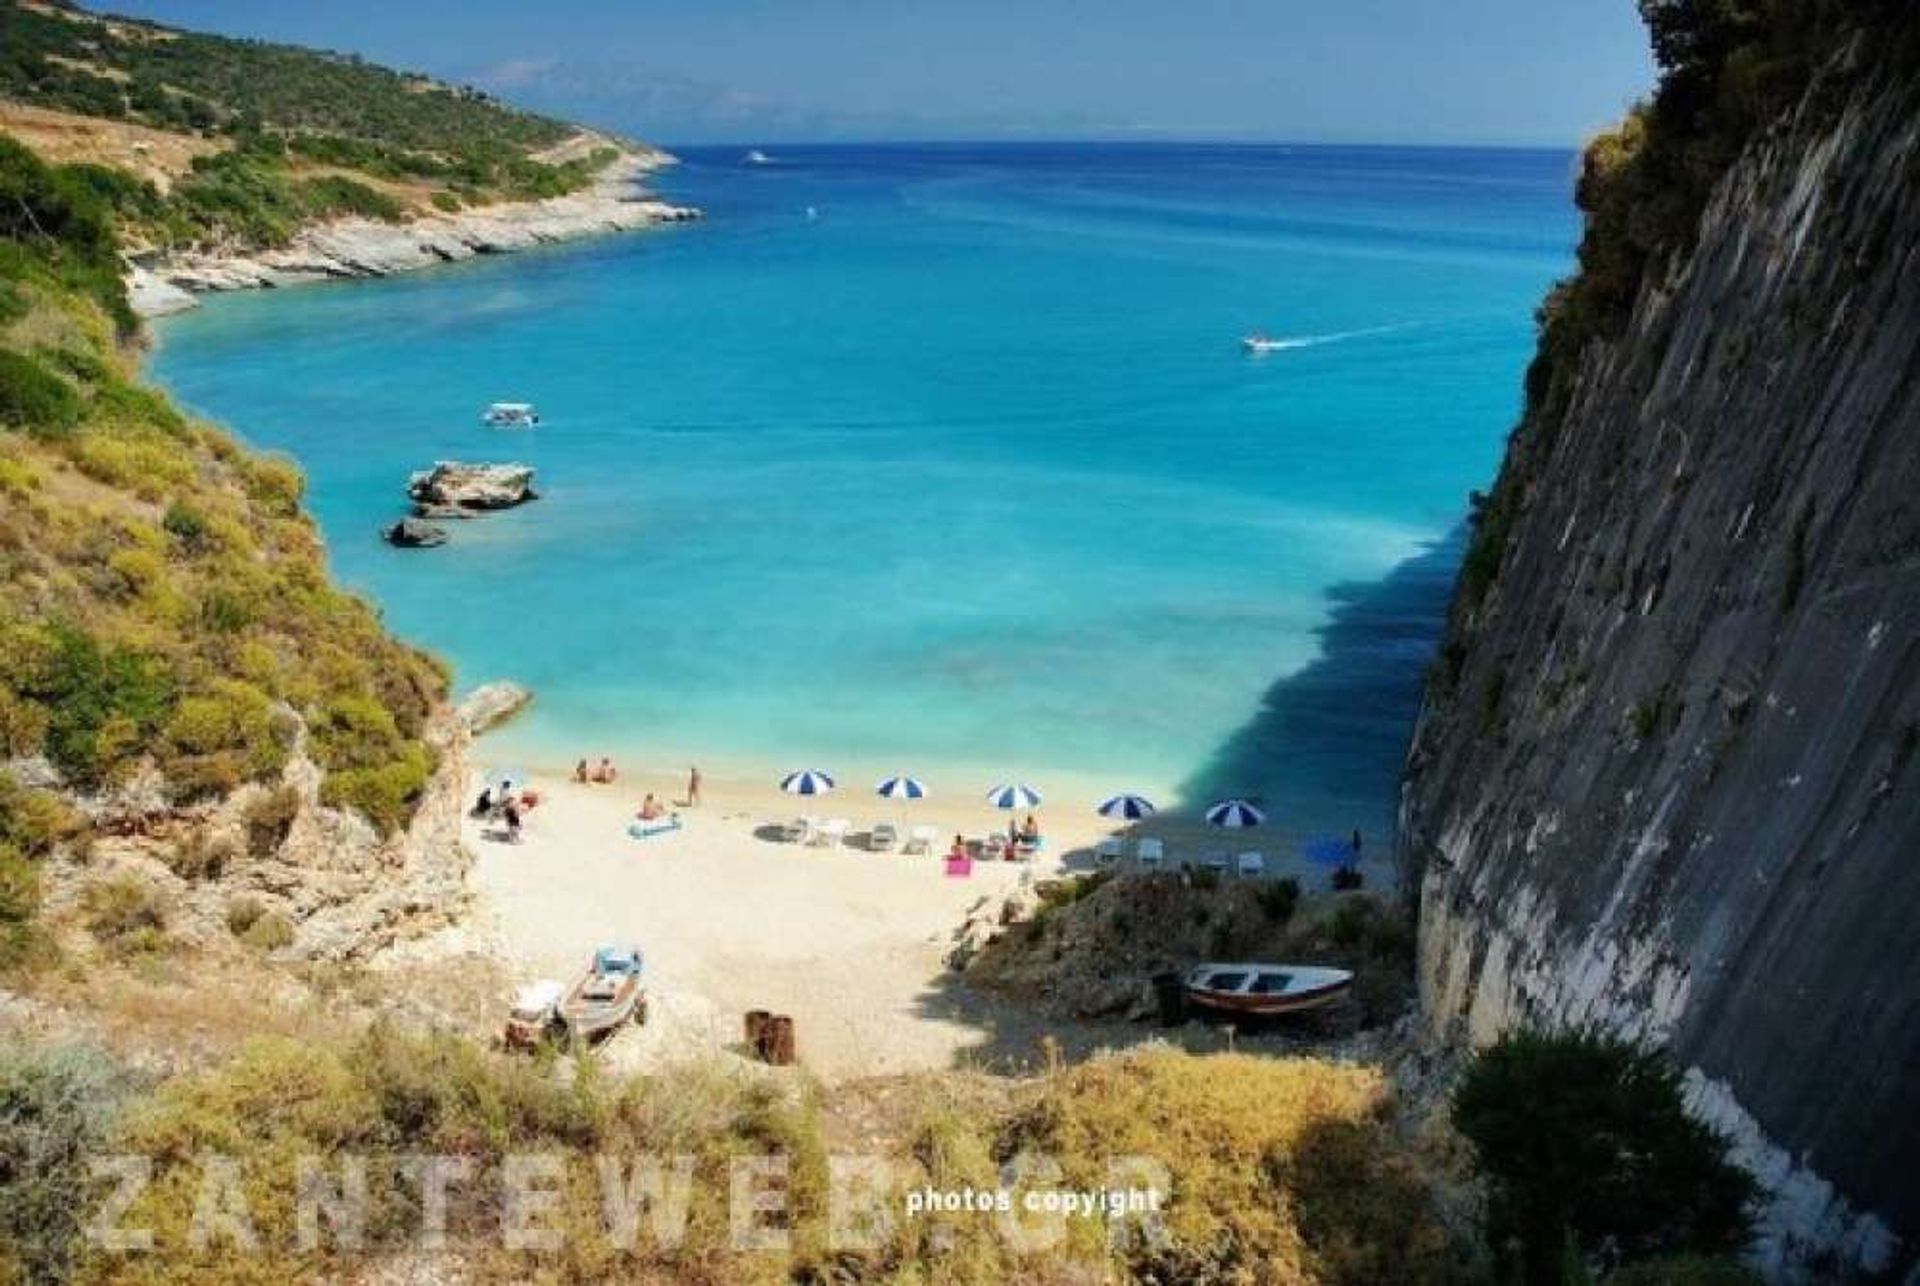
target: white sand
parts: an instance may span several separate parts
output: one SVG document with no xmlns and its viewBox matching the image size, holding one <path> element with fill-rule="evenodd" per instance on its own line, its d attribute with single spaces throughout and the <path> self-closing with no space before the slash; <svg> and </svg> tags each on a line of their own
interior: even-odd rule
<svg viewBox="0 0 1920 1286">
<path fill-rule="evenodd" d="M 793 1016 L 801 1062 L 827 1080 L 954 1066 L 961 1061 L 994 1068 L 1041 1059 L 1038 1041 L 1051 1024 L 965 988 L 943 962 L 960 924 L 983 907 L 993 911 L 1021 882 L 1091 865 L 1088 849 L 1111 829 L 1087 799 L 1051 797 L 1036 813 L 1047 839 L 1043 858 L 1032 863 L 976 862 L 970 879 L 944 876 L 944 851 L 956 832 L 975 838 L 1002 827 L 1009 816 L 972 797 L 886 802 L 864 785 L 812 800 L 785 796 L 772 786 L 708 781 L 701 807 L 680 810 L 683 830 L 638 841 L 625 830 L 648 791 L 670 804 L 685 794 L 685 776 L 625 776 L 615 785 L 584 785 L 534 776 L 543 802 L 526 816 L 520 844 L 499 842 L 467 823 L 484 915 L 519 981 L 545 977 L 570 982 L 599 945 L 638 945 L 646 952 L 652 1015 L 646 1029 L 624 1031 L 606 1045 L 606 1058 L 624 1067 L 644 1067 L 739 1046 L 746 1011 L 764 1009 Z M 1286 847 L 1264 832 L 1229 835 L 1156 819 L 1150 829 L 1166 840 L 1170 862 L 1222 847 L 1265 847 L 1277 857 Z M 843 849 L 804 847 L 755 833 L 802 813 L 849 819 L 852 835 Z M 864 833 L 878 820 L 891 820 L 903 833 L 919 822 L 935 825 L 941 838 L 932 855 L 867 852 Z M 1294 861 L 1274 866 L 1316 888 L 1327 875 Z M 1382 858 L 1365 865 L 1374 888 L 1392 878 Z"/>
<path fill-rule="evenodd" d="M 745 1011 L 758 1008 L 793 1016 L 802 1062 L 826 1079 L 950 1066 L 968 1050 L 996 1057 L 1020 1054 L 1019 1018 L 959 992 L 942 959 L 968 912 L 998 903 L 1021 883 L 1058 870 L 1058 857 L 1029 863 L 976 862 L 971 878 L 947 878 L 942 859 L 955 831 L 982 836 L 1007 818 L 981 801 L 890 801 L 846 793 L 800 801 L 774 790 L 709 783 L 701 807 L 681 810 L 682 831 L 638 841 L 624 831 L 647 790 L 670 802 L 684 794 L 685 779 L 624 779 L 612 786 L 534 779 L 543 801 L 525 817 L 519 845 L 489 838 L 470 820 L 467 839 L 477 856 L 476 881 L 499 938 L 521 976 L 571 980 L 600 944 L 635 944 L 645 949 L 653 1016 L 645 1030 L 624 1032 L 608 1044 L 608 1057 L 636 1066 L 739 1043 Z M 756 836 L 756 829 L 803 812 L 848 818 L 853 836 L 843 849 L 807 847 Z M 905 830 L 922 822 L 939 826 L 942 841 L 932 856 L 866 852 L 865 831 L 882 818 Z M 1102 820 L 1083 807 L 1070 819 L 1038 810 L 1050 855 L 1088 845 L 1103 832 Z"/>
</svg>

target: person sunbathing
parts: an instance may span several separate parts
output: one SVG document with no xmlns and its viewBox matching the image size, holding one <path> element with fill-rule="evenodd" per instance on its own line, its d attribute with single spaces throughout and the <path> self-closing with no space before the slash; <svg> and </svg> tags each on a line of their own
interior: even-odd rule
<svg viewBox="0 0 1920 1286">
<path fill-rule="evenodd" d="M 583 758 L 577 762 L 574 772 L 574 778 L 577 783 L 585 784 L 590 781 L 590 773 L 587 759 Z"/>
<path fill-rule="evenodd" d="M 1026 818 L 1023 825 L 1015 832 L 1015 837 L 1021 844 L 1032 845 L 1037 844 L 1042 836 L 1034 816 L 1030 813 Z"/>
<path fill-rule="evenodd" d="M 665 815 L 665 810 L 653 794 L 649 793 L 645 797 L 637 815 L 640 820 L 645 821 L 657 820 Z"/>
<path fill-rule="evenodd" d="M 610 758 L 603 757 L 593 773 L 593 781 L 600 783 L 613 783 L 616 778 L 616 772 Z"/>
<path fill-rule="evenodd" d="M 956 834 L 948 856 L 950 861 L 960 861 L 965 860 L 970 856 L 965 839 L 962 835 Z"/>
</svg>

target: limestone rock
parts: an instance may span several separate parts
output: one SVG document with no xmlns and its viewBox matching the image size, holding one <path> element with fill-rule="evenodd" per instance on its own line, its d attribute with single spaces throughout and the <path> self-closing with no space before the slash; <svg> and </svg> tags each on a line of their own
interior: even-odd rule
<svg viewBox="0 0 1920 1286">
<path fill-rule="evenodd" d="M 474 464 L 452 461 L 440 461 L 432 469 L 412 474 L 407 491 L 416 504 L 416 516 L 434 517 L 511 508 L 538 497 L 532 487 L 534 471 L 531 467 L 515 463 L 499 464 Z"/>
<path fill-rule="evenodd" d="M 507 681 L 497 681 L 482 685 L 468 694 L 456 707 L 456 715 L 470 735 L 477 735 L 503 723 L 530 704 L 534 695 L 521 685 Z"/>
<path fill-rule="evenodd" d="M 382 536 L 388 543 L 401 548 L 429 548 L 447 543 L 448 535 L 445 529 L 416 518 L 406 518 L 382 529 Z"/>
</svg>

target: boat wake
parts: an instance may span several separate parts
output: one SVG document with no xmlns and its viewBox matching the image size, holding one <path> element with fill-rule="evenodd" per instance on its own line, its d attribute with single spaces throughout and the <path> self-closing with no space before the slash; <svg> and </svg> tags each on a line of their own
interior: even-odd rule
<svg viewBox="0 0 1920 1286">
<path fill-rule="evenodd" d="M 1248 347 L 1258 352 L 1291 351 L 1411 329 L 1423 323 L 1406 322 L 1387 325 L 1314 335 L 1296 336 L 1262 337 Z"/>
</svg>

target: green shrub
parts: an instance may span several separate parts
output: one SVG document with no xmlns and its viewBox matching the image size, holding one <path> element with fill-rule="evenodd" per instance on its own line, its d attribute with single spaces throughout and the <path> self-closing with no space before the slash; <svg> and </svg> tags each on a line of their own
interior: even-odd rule
<svg viewBox="0 0 1920 1286">
<path fill-rule="evenodd" d="M 255 858 L 266 858 L 275 854 L 286 839 L 301 808 L 301 796 L 296 788 L 283 785 L 261 794 L 246 807 L 244 814 L 248 853 Z"/>
<path fill-rule="evenodd" d="M 183 798 L 224 795 L 243 783 L 279 773 L 289 752 L 278 731 L 269 697 L 255 687 L 238 680 L 218 680 L 205 692 L 181 698 L 164 728 L 158 751 L 159 762 L 176 794 Z"/>
<path fill-rule="evenodd" d="M 0 425 L 44 437 L 57 437 L 70 433 L 84 412 L 84 404 L 71 385 L 33 358 L 12 350 L 0 349 Z"/>
<path fill-rule="evenodd" d="M 16 691 L 35 699 L 46 712 L 45 750 L 72 783 L 89 789 L 103 784 L 149 740 L 173 708 L 175 683 L 162 662 L 123 646 L 103 644 L 76 626 L 58 622 L 30 631 L 17 657 L 30 657 L 30 668 L 22 667 L 8 677 Z"/>
<path fill-rule="evenodd" d="M 253 921 L 239 936 L 245 944 L 265 954 L 291 945 L 296 936 L 292 921 L 278 912 L 268 911 Z"/>
<path fill-rule="evenodd" d="M 0 1277 L 27 1282 L 70 1281 L 84 1219 L 96 1208 L 98 1189 L 88 1163 L 103 1151 L 112 1123 L 134 1086 L 130 1077 L 101 1052 L 81 1046 L 38 1047 L 10 1041 L 0 1049 L 0 1193 Z"/>
<path fill-rule="evenodd" d="M 1292 917 L 1298 905 L 1301 891 L 1297 880 L 1287 877 L 1262 884 L 1257 891 L 1256 899 L 1263 914 L 1274 925 L 1284 924 Z"/>
<path fill-rule="evenodd" d="M 397 758 L 374 766 L 343 769 L 329 772 L 323 784 L 322 799 L 329 805 L 357 810 L 383 834 L 391 834 L 405 824 L 429 782 L 433 767 L 432 759 L 425 747 L 417 742 L 403 743 Z"/>
<path fill-rule="evenodd" d="M 170 870 L 182 879 L 195 882 L 216 879 L 223 874 L 236 855 L 235 847 L 230 840 L 210 834 L 207 830 L 197 828 L 169 848 L 165 861 Z"/>
<path fill-rule="evenodd" d="M 94 936 L 115 953 L 123 955 L 149 954 L 164 949 L 166 942 L 167 913 L 164 899 L 152 884 L 134 874 L 123 874 L 91 883 L 83 893 L 81 903 L 85 925 Z"/>
<path fill-rule="evenodd" d="M 1604 1269 L 1670 1254 L 1724 1255 L 1739 1250 L 1750 1236 L 1749 1207 L 1756 1191 L 1753 1179 L 1729 1160 L 1727 1141 L 1684 1111 L 1678 1070 L 1663 1053 L 1591 1029 L 1552 1033 L 1520 1030 L 1479 1053 L 1454 1094 L 1453 1123 L 1471 1142 L 1490 1184 L 1487 1233 L 1497 1255 L 1526 1282 L 1557 1282 L 1569 1262 L 1598 1259 Z"/>
</svg>

